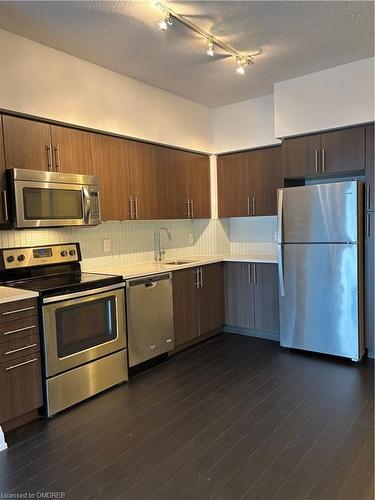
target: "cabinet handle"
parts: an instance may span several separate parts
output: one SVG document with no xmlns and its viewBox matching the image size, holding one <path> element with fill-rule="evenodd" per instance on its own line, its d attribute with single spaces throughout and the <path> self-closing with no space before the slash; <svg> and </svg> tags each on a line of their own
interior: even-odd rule
<svg viewBox="0 0 375 500">
<path fill-rule="evenodd" d="M 203 285 L 203 274 L 202 267 L 199 268 L 200 280 L 200 286 L 202 289 Z"/>
<path fill-rule="evenodd" d="M 326 171 L 325 158 L 326 157 L 325 153 L 325 149 L 323 147 L 322 152 L 322 172 L 325 172 Z"/>
<path fill-rule="evenodd" d="M 190 218 L 194 218 L 194 208 L 193 199 L 190 199 Z"/>
<path fill-rule="evenodd" d="M 129 219 L 134 219 L 133 212 L 133 198 L 131 195 L 129 198 Z"/>
<path fill-rule="evenodd" d="M 257 271 L 256 264 L 253 264 L 253 283 L 256 284 L 257 282 Z"/>
<path fill-rule="evenodd" d="M 14 334 L 19 332 L 24 331 L 30 330 L 36 328 L 36 325 L 31 325 L 26 327 L 20 328 L 13 330 L 8 331 L 3 333 L 4 336 Z"/>
<path fill-rule="evenodd" d="M 251 264 L 246 265 L 248 266 L 248 283 L 250 284 L 252 283 L 251 268 Z"/>
<path fill-rule="evenodd" d="M 367 185 L 366 188 L 366 209 L 369 210 L 371 209 L 371 198 L 370 185 Z"/>
<path fill-rule="evenodd" d="M 35 307 L 33 306 L 25 308 L 9 311 L 3 312 L 2 315 L 9 315 L 14 314 L 31 310 L 35 309 Z"/>
<path fill-rule="evenodd" d="M 134 218 L 137 219 L 138 219 L 139 215 L 138 208 L 138 196 L 135 196 L 134 199 Z"/>
<path fill-rule="evenodd" d="M 199 274 L 199 268 L 198 268 L 194 271 L 195 273 L 195 287 L 198 288 L 200 287 Z"/>
<path fill-rule="evenodd" d="M 38 359 L 39 358 L 34 358 L 32 359 L 21 363 L 15 364 L 17 365 L 12 365 L 5 368 L 6 371 L 10 370 L 26 365 L 30 363 L 36 362 Z"/>
<path fill-rule="evenodd" d="M 188 198 L 185 202 L 185 204 L 187 207 L 187 212 L 185 212 L 186 217 L 189 218 L 190 218 L 190 201 Z"/>
<path fill-rule="evenodd" d="M 248 195 L 247 200 L 247 215 L 250 215 L 250 198 Z"/>
<path fill-rule="evenodd" d="M 56 171 L 60 171 L 61 166 L 60 161 L 60 152 L 59 145 L 54 145 L 53 150 L 54 150 L 55 162 L 55 169 Z"/>
<path fill-rule="evenodd" d="M 255 215 L 256 209 L 255 196 L 253 196 L 252 199 L 252 215 Z"/>
<path fill-rule="evenodd" d="M 4 220 L 8 222 L 9 220 L 8 206 L 7 195 L 7 191 L 5 190 L 3 190 L 3 206 L 4 216 Z"/>
<path fill-rule="evenodd" d="M 371 221 L 370 216 L 371 218 L 371 213 L 366 213 L 365 218 L 366 216 L 366 238 L 370 238 L 371 236 L 371 225 L 370 223 Z"/>
<path fill-rule="evenodd" d="M 316 173 L 319 173 L 318 155 L 318 151 L 319 150 L 315 149 L 315 169 Z"/>
<path fill-rule="evenodd" d="M 47 158 L 47 165 L 48 171 L 51 171 L 52 169 L 52 162 L 53 164 L 52 155 L 52 150 L 50 145 L 45 145 L 46 152 Z"/>
<path fill-rule="evenodd" d="M 9 355 L 18 352 L 35 347 L 38 345 L 35 343 L 33 344 L 32 344 L 19 348 L 7 351 L 6 353 L 5 351 L 5 355 Z"/>
</svg>

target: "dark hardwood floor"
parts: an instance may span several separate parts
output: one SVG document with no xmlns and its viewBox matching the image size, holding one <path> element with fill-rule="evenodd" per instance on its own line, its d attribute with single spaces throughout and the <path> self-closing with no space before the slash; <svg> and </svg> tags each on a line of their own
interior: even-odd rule
<svg viewBox="0 0 375 500">
<path fill-rule="evenodd" d="M 351 500 L 374 499 L 373 408 L 373 361 L 365 360 L 359 365 L 333 358 L 284 350 L 277 343 L 237 335 L 223 334 L 174 356 L 167 362 L 137 376 L 129 383 L 115 388 L 51 419 L 34 422 L 6 436 L 10 449 L 0 454 L 0 493 L 63 492 L 68 499 L 98 498 L 107 499 L 119 498 L 140 500 L 219 499 Z"/>
</svg>

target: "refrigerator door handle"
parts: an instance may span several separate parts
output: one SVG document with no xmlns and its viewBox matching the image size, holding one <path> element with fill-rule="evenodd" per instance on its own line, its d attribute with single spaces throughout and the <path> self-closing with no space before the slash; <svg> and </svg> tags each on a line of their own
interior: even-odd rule
<svg viewBox="0 0 375 500">
<path fill-rule="evenodd" d="M 280 292 L 280 296 L 283 297 L 285 296 L 285 284 L 284 279 L 283 258 L 283 248 L 281 244 L 277 244 L 277 252 L 278 268 L 279 286 Z"/>
<path fill-rule="evenodd" d="M 282 189 L 278 189 L 278 209 L 277 230 L 277 243 L 280 244 L 284 241 L 282 241 L 283 235 L 282 235 L 283 215 L 283 191 Z"/>
</svg>

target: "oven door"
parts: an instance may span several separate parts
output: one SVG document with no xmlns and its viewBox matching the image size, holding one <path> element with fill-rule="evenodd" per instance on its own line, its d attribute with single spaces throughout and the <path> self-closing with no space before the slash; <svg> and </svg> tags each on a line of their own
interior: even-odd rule
<svg viewBox="0 0 375 500">
<path fill-rule="evenodd" d="M 47 378 L 115 352 L 126 347 L 125 296 L 123 283 L 97 289 L 73 293 L 56 297 L 44 298 L 42 310 L 43 318 L 43 329 L 45 352 L 45 365 Z"/>
<path fill-rule="evenodd" d="M 54 182 L 39 182 L 16 180 L 14 182 L 14 218 L 15 226 L 19 228 L 88 225 L 96 225 L 100 223 L 100 218 L 98 200 L 98 190 L 96 186 L 94 192 L 90 187 L 77 184 Z M 93 208 L 92 206 L 93 194 L 96 195 L 95 202 L 95 216 L 93 216 Z"/>
</svg>

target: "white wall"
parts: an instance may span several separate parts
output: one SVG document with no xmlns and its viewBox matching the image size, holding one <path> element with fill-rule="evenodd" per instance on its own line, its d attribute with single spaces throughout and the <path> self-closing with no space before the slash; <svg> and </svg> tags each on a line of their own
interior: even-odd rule
<svg viewBox="0 0 375 500">
<path fill-rule="evenodd" d="M 213 144 L 215 153 L 245 149 L 274 144 L 281 142 L 275 138 L 274 127 L 274 102 L 273 95 L 251 99 L 237 103 L 220 107 L 213 110 Z"/>
<path fill-rule="evenodd" d="M 204 106 L 64 53 L 34 42 L 6 31 L 0 30 L 0 107 L 11 110 L 62 121 L 162 143 L 208 152 L 212 151 L 211 131 L 212 127 L 212 111 Z"/>
<path fill-rule="evenodd" d="M 274 87 L 275 107 L 275 137 L 283 137 L 366 122 L 374 120 L 374 57 L 362 60 L 281 82 L 275 83 Z"/>
</svg>

